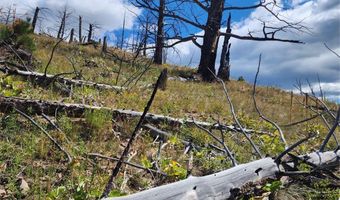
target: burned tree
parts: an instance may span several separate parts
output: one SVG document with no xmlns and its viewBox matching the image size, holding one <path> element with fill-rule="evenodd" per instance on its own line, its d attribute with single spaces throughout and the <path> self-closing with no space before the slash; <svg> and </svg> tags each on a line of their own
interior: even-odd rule
<svg viewBox="0 0 340 200">
<path fill-rule="evenodd" d="M 230 37 L 231 36 L 225 36 L 221 54 L 220 63 L 220 65 L 217 76 L 223 80 L 225 81 L 229 81 L 230 79 L 230 52 L 231 44 L 229 43 Z M 226 33 L 229 34 L 231 33 L 231 15 L 229 12 L 229 17 L 228 17 Z"/>
<path fill-rule="evenodd" d="M 74 30 L 72 27 L 70 34 L 69 44 L 70 43 L 72 43 L 74 39 Z"/>
<path fill-rule="evenodd" d="M 32 24 L 32 32 L 36 31 L 35 30 L 35 29 L 37 22 L 40 9 L 39 7 L 36 7 L 33 19 Z"/>
<path fill-rule="evenodd" d="M 79 39 L 79 43 L 82 43 L 82 18 L 83 17 L 79 16 L 79 30 L 77 31 L 79 31 L 78 35 Z"/>
<path fill-rule="evenodd" d="M 143 54 L 146 55 L 146 49 L 152 49 L 147 47 L 147 41 L 150 33 L 150 29 L 151 25 L 149 13 L 153 14 L 152 15 L 157 17 L 157 22 L 155 26 L 157 27 L 157 32 L 155 36 L 155 46 L 151 48 L 154 49 L 153 62 L 156 64 L 162 64 L 163 62 L 163 57 L 164 41 L 166 40 L 165 31 L 164 32 L 165 26 L 165 14 L 166 10 L 169 10 L 166 5 L 171 4 L 165 0 L 158 0 L 156 4 L 156 2 L 151 2 L 147 0 L 131 0 L 132 3 L 137 7 L 145 9 L 147 11 L 146 16 L 144 28 L 145 32 L 143 33 L 144 37 L 142 41 L 144 42 L 143 50 Z"/>
<path fill-rule="evenodd" d="M 102 53 L 106 53 L 107 51 L 107 36 L 104 36 L 103 40 Z"/>
<path fill-rule="evenodd" d="M 65 27 L 66 17 L 66 8 L 63 12 L 60 24 L 58 31 L 57 37 L 58 39 L 63 38 L 65 28 L 63 27 Z"/>
<path fill-rule="evenodd" d="M 164 16 L 165 4 L 165 0 L 159 0 L 158 17 L 157 30 L 156 45 L 154 57 L 154 63 L 157 64 L 162 64 L 163 53 L 164 39 Z"/>
<path fill-rule="evenodd" d="M 60 39 L 64 38 L 66 29 L 66 24 L 67 20 L 71 15 L 71 13 L 69 12 L 67 7 L 65 6 L 63 10 L 64 11 L 59 12 L 60 24 L 58 28 L 57 38 Z"/>
<path fill-rule="evenodd" d="M 92 40 L 93 28 L 93 24 L 89 24 L 88 37 L 87 38 L 89 44 Z"/>
<path fill-rule="evenodd" d="M 298 40 L 284 39 L 276 37 L 278 32 L 290 30 L 303 31 L 307 29 L 307 28 L 299 23 L 293 23 L 281 18 L 279 14 L 282 5 L 273 0 L 269 1 L 260 1 L 256 5 L 242 6 L 231 6 L 224 0 L 210 0 L 206 1 L 198 0 L 194 0 L 188 1 L 181 0 L 177 1 L 165 1 L 166 5 L 163 13 L 161 17 L 164 17 L 164 20 L 179 20 L 183 26 L 187 26 L 204 31 L 204 35 L 186 34 L 175 34 L 175 37 L 171 37 L 175 40 L 172 44 L 162 46 L 165 48 L 172 47 L 182 42 L 192 41 L 195 45 L 199 47 L 201 51 L 200 64 L 199 62 L 198 70 L 204 81 L 210 81 L 214 80 L 216 59 L 218 46 L 219 37 L 227 37 L 225 40 L 232 38 L 243 40 L 260 41 L 272 41 L 296 43 L 302 43 Z M 239 35 L 229 32 L 220 32 L 224 12 L 228 11 L 253 10 L 259 8 L 261 8 L 273 16 L 276 21 L 280 23 L 278 27 L 267 26 L 264 22 L 262 30 L 263 35 L 253 35 L 250 31 L 248 35 Z M 135 5 L 142 8 L 158 13 L 159 11 L 159 5 L 146 0 L 135 0 Z M 198 43 L 196 38 L 200 38 L 203 40 L 202 44 Z M 228 44 L 225 49 L 226 57 L 228 54 Z M 204 13 L 196 14 L 198 10 Z M 183 12 L 183 7 L 187 8 Z"/>
</svg>

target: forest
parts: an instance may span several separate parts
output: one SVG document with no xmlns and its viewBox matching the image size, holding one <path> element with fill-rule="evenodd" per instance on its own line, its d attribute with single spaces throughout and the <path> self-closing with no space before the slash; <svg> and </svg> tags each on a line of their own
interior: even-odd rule
<svg viewBox="0 0 340 200">
<path fill-rule="evenodd" d="M 242 2 L 231 0 L 108 0 L 100 2 L 72 0 L 66 1 L 3 0 L 0 4 L 0 199 L 108 199 L 157 199 L 199 200 L 212 199 L 293 199 L 338 200 L 340 196 L 339 166 L 340 108 L 339 104 L 340 44 L 338 38 L 340 27 L 339 2 L 317 0 L 305 1 L 250 0 Z M 305 11 L 309 17 L 294 18 Z M 291 83 L 289 77 L 297 78 Z"/>
</svg>

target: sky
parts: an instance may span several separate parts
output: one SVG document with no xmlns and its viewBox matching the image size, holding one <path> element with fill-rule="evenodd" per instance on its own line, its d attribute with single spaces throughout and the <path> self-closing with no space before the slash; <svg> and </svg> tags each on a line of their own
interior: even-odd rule
<svg viewBox="0 0 340 200">
<path fill-rule="evenodd" d="M 308 80 L 316 91 L 319 89 L 318 76 L 323 90 L 329 99 L 340 102 L 340 59 L 325 47 L 324 43 L 340 55 L 340 1 L 336 0 L 281 0 L 286 9 L 279 10 L 281 16 L 290 21 L 300 21 L 309 28 L 309 32 L 305 33 L 297 32 L 287 32 L 279 36 L 283 38 L 298 39 L 305 44 L 297 44 L 274 42 L 264 42 L 244 41 L 232 39 L 231 58 L 231 75 L 235 80 L 242 75 L 248 82 L 252 83 L 256 72 L 259 54 L 262 54 L 261 72 L 259 78 L 259 84 L 278 87 L 288 90 L 293 90 L 297 80 L 304 82 Z M 77 20 L 79 15 L 83 16 L 85 24 L 94 23 L 101 27 L 96 30 L 96 36 L 100 37 L 107 33 L 111 41 L 119 37 L 123 21 L 124 15 L 126 16 L 126 28 L 131 33 L 138 16 L 143 12 L 124 0 L 102 0 L 98 1 L 88 0 L 0 0 L 0 7 L 6 8 L 11 5 L 16 7 L 17 15 L 21 17 L 32 17 L 35 6 L 44 7 L 43 18 L 38 24 L 40 31 L 55 33 L 58 22 L 56 17 L 66 5 L 72 14 L 68 23 L 68 27 L 77 27 Z M 232 30 L 234 34 L 247 35 L 248 31 L 260 31 L 261 27 L 258 19 L 274 23 L 275 19 L 260 7 L 250 11 L 232 11 Z M 167 50 L 168 63 L 197 67 L 201 53 L 198 48 L 190 42 L 177 45 L 176 51 Z M 256 0 L 241 1 L 237 0 L 229 0 L 229 5 L 255 4 Z M 187 31 L 192 33 L 203 34 L 201 30 L 189 27 Z M 216 61 L 218 67 L 219 59 Z M 307 86 L 305 91 L 309 91 Z"/>
</svg>

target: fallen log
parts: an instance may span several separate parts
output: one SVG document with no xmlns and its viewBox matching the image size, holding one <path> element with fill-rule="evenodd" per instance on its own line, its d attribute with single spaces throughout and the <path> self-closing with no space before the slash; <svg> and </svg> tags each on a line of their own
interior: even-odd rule
<svg viewBox="0 0 340 200">
<path fill-rule="evenodd" d="M 188 179 L 154 188 L 134 194 L 122 197 L 114 198 L 108 198 L 105 200 L 143 200 L 147 199 L 160 200 L 166 199 L 177 200 L 189 199 L 194 200 L 210 200 L 229 199 L 227 198 L 233 199 L 240 188 L 250 183 L 254 183 L 268 179 L 277 179 L 281 171 L 284 170 L 282 165 L 278 166 L 272 158 L 265 158 L 245 164 L 239 165 L 230 169 L 210 175 L 201 177 L 189 177 Z M 319 166 L 332 165 L 339 166 L 340 152 L 329 151 L 324 153 L 316 152 L 300 157 L 313 164 Z M 295 163 L 291 161 L 290 165 L 295 165 Z"/>
<path fill-rule="evenodd" d="M 68 85 L 79 86 L 84 86 L 93 87 L 98 89 L 113 90 L 117 91 L 121 90 L 125 90 L 126 88 L 118 86 L 115 86 L 104 84 L 88 81 L 76 79 L 72 79 L 66 78 L 56 75 L 51 75 L 47 74 L 45 77 L 43 73 L 33 72 L 31 72 L 17 69 L 3 65 L 0 65 L 0 71 L 6 74 L 19 76 L 32 79 L 33 80 L 38 83 L 52 82 L 55 81 Z"/>
<path fill-rule="evenodd" d="M 41 115 L 43 114 L 51 116 L 55 116 L 56 112 L 62 112 L 69 117 L 73 117 L 78 118 L 84 117 L 86 110 L 100 110 L 105 111 L 112 112 L 113 118 L 139 118 L 142 114 L 142 112 L 135 111 L 129 110 L 118 109 L 114 109 L 106 107 L 93 106 L 81 104 L 71 104 L 67 103 L 38 100 L 25 99 L 16 97 L 8 97 L 0 96 L 0 112 L 10 112 L 13 107 L 14 107 L 28 113 Z M 222 129 L 235 132 L 240 132 L 241 130 L 232 125 L 224 125 L 214 124 L 207 122 L 193 121 L 192 119 L 188 119 L 174 118 L 166 116 L 148 113 L 145 119 L 147 122 L 155 124 L 164 123 L 168 124 L 172 126 L 180 126 L 184 125 L 191 126 L 195 126 L 195 123 L 203 127 L 210 129 Z M 255 133 L 255 130 L 248 129 L 244 130 L 249 134 Z M 256 132 L 262 134 L 267 134 L 269 133 L 263 132 Z"/>
</svg>

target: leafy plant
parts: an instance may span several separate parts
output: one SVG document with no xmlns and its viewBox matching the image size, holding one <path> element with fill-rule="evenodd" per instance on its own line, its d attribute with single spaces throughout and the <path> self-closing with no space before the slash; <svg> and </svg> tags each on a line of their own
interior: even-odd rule
<svg viewBox="0 0 340 200">
<path fill-rule="evenodd" d="M 173 176 L 180 179 L 184 179 L 186 177 L 187 173 L 186 169 L 181 166 L 178 162 L 170 159 L 165 159 L 161 160 L 161 167 L 165 173 L 169 176 Z"/>
<path fill-rule="evenodd" d="M 13 96 L 17 96 L 21 93 L 23 92 L 23 91 L 26 87 L 27 83 L 26 83 L 22 81 L 16 80 L 11 76 L 7 76 L 9 77 L 1 78 L 0 79 L 0 95 L 3 95 L 8 97 Z"/>
<path fill-rule="evenodd" d="M 275 155 L 281 153 L 285 149 L 284 145 L 280 139 L 281 138 L 277 135 L 280 134 L 276 131 L 277 132 L 274 132 L 273 136 L 265 135 L 261 135 L 260 138 L 262 140 L 263 144 L 261 147 L 264 151 L 265 152 L 270 155 Z"/>
<path fill-rule="evenodd" d="M 270 183 L 268 183 L 263 187 L 263 191 L 264 190 L 268 192 L 274 192 L 278 190 L 279 190 L 282 185 L 281 181 L 274 181 Z"/>
<path fill-rule="evenodd" d="M 143 166 L 144 167 L 149 169 L 152 168 L 152 164 L 150 160 L 149 160 L 145 155 L 141 157 L 141 162 Z"/>
</svg>

